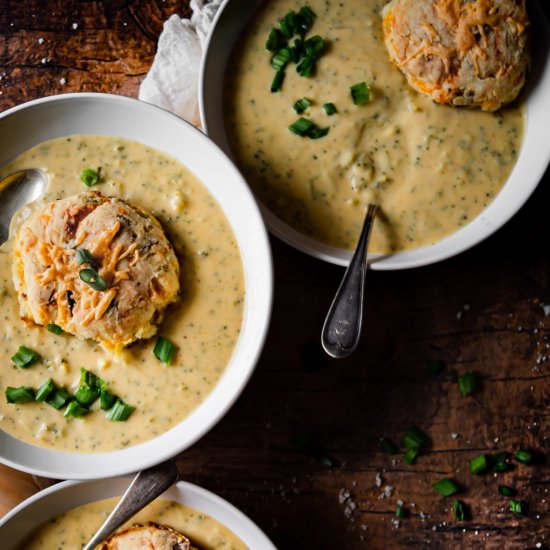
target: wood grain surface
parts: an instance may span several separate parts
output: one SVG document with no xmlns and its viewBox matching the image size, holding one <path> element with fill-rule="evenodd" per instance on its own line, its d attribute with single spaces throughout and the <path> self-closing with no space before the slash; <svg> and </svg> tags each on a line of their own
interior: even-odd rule
<svg viewBox="0 0 550 550">
<path fill-rule="evenodd" d="M 521 549 L 550 547 L 550 360 L 550 287 L 549 234 L 550 176 L 548 172 L 527 205 L 503 229 L 480 245 L 455 258 L 430 267 L 396 273 L 369 273 L 365 339 L 351 359 L 336 361 L 323 356 L 318 341 L 323 318 L 342 275 L 342 269 L 314 260 L 273 239 L 276 287 L 272 327 L 255 375 L 232 411 L 205 437 L 177 459 L 185 479 L 218 493 L 248 514 L 281 549 L 359 549 L 430 548 Z M 136 97 L 140 83 L 151 64 L 163 22 L 172 13 L 189 16 L 188 2 L 152 0 L 0 0 L 0 110 L 46 95 L 78 91 L 108 92 Z M 513 451 L 522 446 L 535 452 L 538 459 L 534 466 L 515 464 L 512 470 L 501 474 L 470 475 L 468 461 L 482 453 Z M 413 466 L 402 463 L 402 453 L 390 456 L 381 450 L 378 439 L 382 436 L 398 441 L 411 424 L 428 433 L 432 444 Z M 1 468 L 0 505 L 5 510 L 47 482 Z M 451 477 L 463 487 L 459 497 L 470 507 L 471 520 L 455 522 L 450 509 L 454 498 L 442 499 L 431 486 L 442 477 Z M 499 484 L 512 485 L 529 505 L 528 517 L 514 516 L 497 490 Z M 474 396 L 460 397 L 456 377 L 473 370 L 481 380 Z M 426 374 L 427 365 L 435 359 L 445 361 L 445 369 L 437 375 Z M 410 517 L 396 522 L 397 500 L 403 500 Z M 548 2 L 541 2 L 549 15 Z"/>
</svg>

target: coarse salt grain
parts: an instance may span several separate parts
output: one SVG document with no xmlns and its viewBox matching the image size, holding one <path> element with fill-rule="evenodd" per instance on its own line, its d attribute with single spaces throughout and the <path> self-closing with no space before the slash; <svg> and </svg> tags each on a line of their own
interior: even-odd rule
<svg viewBox="0 0 550 550">
<path fill-rule="evenodd" d="M 66 78 L 62 77 L 59 81 L 61 85 L 65 85 L 67 81 Z"/>
<path fill-rule="evenodd" d="M 72 29 L 74 30 L 78 29 L 78 23 L 74 22 L 76 23 L 72 23 Z"/>
<path fill-rule="evenodd" d="M 380 473 L 378 472 L 377 471 L 375 479 L 375 483 L 376 487 L 381 487 L 382 485 L 382 478 Z"/>
<path fill-rule="evenodd" d="M 39 38 L 38 39 L 38 44 L 43 44 L 45 41 L 45 39 L 41 37 Z"/>
</svg>

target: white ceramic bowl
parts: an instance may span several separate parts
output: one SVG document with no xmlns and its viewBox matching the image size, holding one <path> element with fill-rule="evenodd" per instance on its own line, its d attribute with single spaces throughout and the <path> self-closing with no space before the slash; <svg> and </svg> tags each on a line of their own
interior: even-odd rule
<svg viewBox="0 0 550 550">
<path fill-rule="evenodd" d="M 547 138 L 547 132 L 550 125 L 550 30 L 542 11 L 534 1 L 531 3 L 533 24 L 537 40 L 536 49 L 536 61 L 528 85 L 526 130 L 521 152 L 516 165 L 502 190 L 490 205 L 473 221 L 453 234 L 431 246 L 385 256 L 369 255 L 370 268 L 382 270 L 406 269 L 434 263 L 455 255 L 479 243 L 505 224 L 524 204 L 536 187 L 542 177 L 550 159 L 550 142 Z M 227 154 L 231 154 L 224 127 L 223 106 L 224 76 L 229 55 L 238 36 L 261 0 L 225 0 L 216 17 L 206 45 L 207 50 L 202 63 L 199 91 L 201 120 L 206 132 Z M 273 234 L 292 246 L 314 257 L 339 265 L 348 265 L 352 252 L 325 245 L 300 233 L 276 217 L 264 206 L 260 205 L 267 226 Z"/>
<path fill-rule="evenodd" d="M 132 480 L 128 476 L 114 479 L 83 482 L 68 481 L 53 486 L 34 495 L 19 505 L 0 520 L 0 538 L 3 550 L 14 550 L 21 544 L 31 531 L 44 522 L 75 507 L 99 500 L 122 495 Z M 179 482 L 159 497 L 172 500 L 200 511 L 223 524 L 242 540 L 251 550 L 276 550 L 267 537 L 249 518 L 228 502 L 208 491 L 190 483 Z"/>
<path fill-rule="evenodd" d="M 184 450 L 196 441 L 220 419 L 238 397 L 252 373 L 262 348 L 270 320 L 272 297 L 272 264 L 269 242 L 261 216 L 247 185 L 228 158 L 202 133 L 180 118 L 161 109 L 134 99 L 105 94 L 67 94 L 33 101 L 9 110 L 0 115 L 0 166 L 40 142 L 72 134 L 96 134 L 116 136 L 137 141 L 167 153 L 181 162 L 196 175 L 217 200 L 229 221 L 239 245 L 244 268 L 246 298 L 240 336 L 232 356 L 221 379 L 206 399 L 193 413 L 172 429 L 153 440 L 119 451 L 99 453 L 68 453 L 33 446 L 0 432 L 0 461 L 19 470 L 54 478 L 89 479 L 127 474 L 163 461 Z"/>
</svg>

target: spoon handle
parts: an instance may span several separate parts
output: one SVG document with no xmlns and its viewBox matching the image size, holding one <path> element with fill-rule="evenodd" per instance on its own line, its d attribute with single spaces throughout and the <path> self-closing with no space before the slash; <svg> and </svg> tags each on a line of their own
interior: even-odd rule
<svg viewBox="0 0 550 550">
<path fill-rule="evenodd" d="M 337 358 L 342 358 L 351 354 L 356 348 L 358 344 L 362 325 L 364 288 L 367 269 L 367 251 L 371 230 L 378 206 L 374 204 L 369 204 L 364 223 L 357 247 L 329 310 L 323 326 L 321 338 L 323 347 L 330 356 Z"/>
<path fill-rule="evenodd" d="M 138 512 L 168 489 L 171 485 L 177 481 L 178 475 L 176 466 L 171 460 L 156 466 L 142 471 L 137 474 L 117 505 L 101 527 L 82 550 L 92 550 Z"/>
</svg>

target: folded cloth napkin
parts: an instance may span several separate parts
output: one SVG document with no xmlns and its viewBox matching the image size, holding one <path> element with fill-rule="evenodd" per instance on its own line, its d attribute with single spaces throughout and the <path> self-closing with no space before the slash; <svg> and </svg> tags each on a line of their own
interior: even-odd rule
<svg viewBox="0 0 550 550">
<path fill-rule="evenodd" d="M 220 5 L 223 0 L 213 0 L 208 3 L 202 0 L 191 0 L 190 6 L 193 11 L 191 19 L 183 19 L 174 14 L 165 23 L 158 42 L 157 52 L 150 70 L 140 87 L 139 94 L 139 99 L 159 106 L 178 115 L 196 126 L 200 125 L 198 102 L 198 86 L 200 63 L 206 38 L 214 17 Z"/>
</svg>

